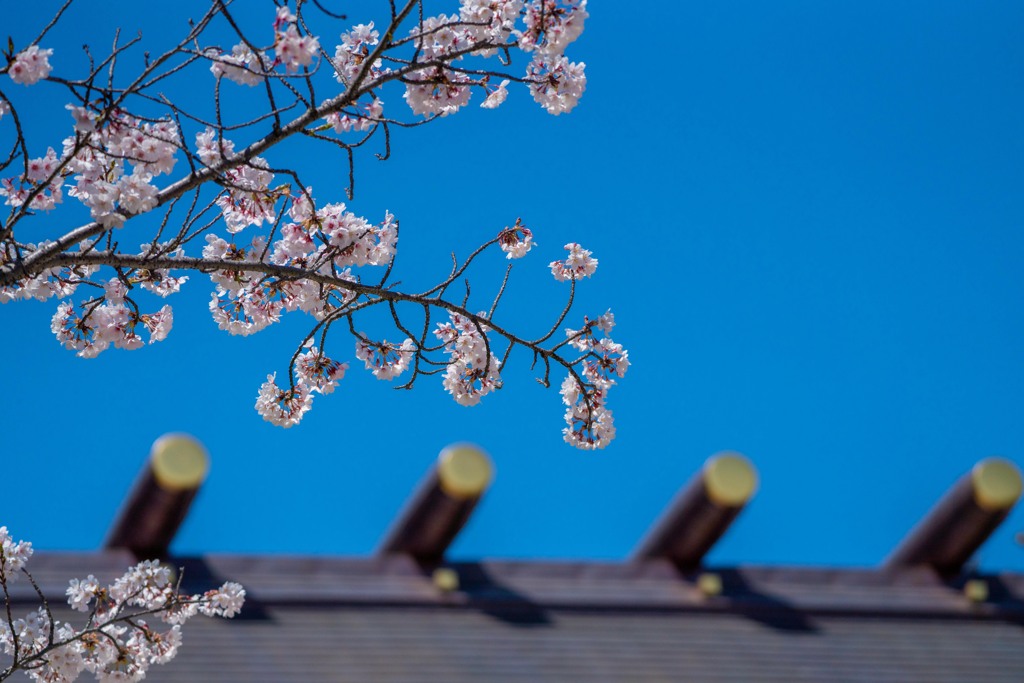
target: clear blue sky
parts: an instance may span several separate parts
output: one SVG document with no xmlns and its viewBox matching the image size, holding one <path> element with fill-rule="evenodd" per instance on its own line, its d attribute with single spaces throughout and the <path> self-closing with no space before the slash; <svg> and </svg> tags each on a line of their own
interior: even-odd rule
<svg viewBox="0 0 1024 683">
<path fill-rule="evenodd" d="M 528 332 L 548 326 L 565 291 L 544 268 L 568 241 L 579 241 L 601 260 L 595 279 L 582 283 L 576 319 L 613 309 L 634 366 L 610 398 L 620 436 L 606 451 L 586 454 L 561 443 L 561 399 L 533 382 L 526 357 L 514 355 L 503 390 L 471 410 L 455 404 L 436 382 L 422 381 L 416 392 L 396 392 L 355 365 L 334 395 L 319 399 L 301 426 L 285 431 L 263 423 L 252 407 L 265 375 L 284 368 L 307 322 L 299 317 L 247 339 L 218 332 L 206 309 L 212 285 L 196 275 L 174 304 L 176 325 L 167 342 L 130 353 L 112 350 L 89 362 L 59 347 L 48 327 L 55 303 L 16 303 L 0 307 L 4 492 L 0 523 L 44 549 L 96 549 L 155 437 L 167 431 L 188 431 L 208 444 L 211 474 L 173 548 L 178 552 L 268 552 L 367 555 L 443 445 L 473 440 L 491 453 L 497 481 L 451 552 L 456 557 L 624 559 L 679 487 L 717 450 L 738 449 L 754 460 L 763 481 L 758 496 L 710 556 L 711 562 L 873 566 L 881 560 L 949 485 L 981 458 L 998 453 L 1024 466 L 1024 340 L 1022 265 L 1024 258 L 1024 4 L 1013 2 L 777 2 L 593 4 L 584 35 L 568 54 L 587 63 L 588 89 L 577 111 L 551 118 L 519 86 L 498 111 L 470 110 L 427 127 L 396 132 L 390 162 L 359 158 L 354 210 L 376 220 L 389 208 L 403 221 L 397 277 L 415 288 L 447 273 L 449 251 L 466 252 L 521 215 L 540 245 L 515 271 L 498 319 Z M 116 25 L 161 45 L 182 33 L 197 4 L 83 3 L 45 40 L 58 74 L 77 75 L 83 41 L 102 53 Z M 342 197 L 344 160 L 330 150 L 307 144 L 270 156 L 275 165 L 298 164 L 314 179 L 318 198 Z M 1024 549 L 1012 537 L 1024 528 L 1024 510 L 1016 510 L 980 553 L 984 568 L 1024 570 Z M 72 122 L 66 112 L 41 94 L 32 110 L 33 156 L 57 146 Z M 53 1 L 7 7 L 4 27 L 21 47 L 46 20 Z M 481 309 L 497 287 L 503 262 L 496 256 L 472 276 Z M 345 3 L 352 24 L 373 19 L 387 4 Z M 183 98 L 212 94 L 213 77 L 200 69 Z M 42 83 L 31 92 L 4 80 L 4 91 L 20 97 L 57 89 Z M 57 212 L 37 222 L 41 235 L 63 227 Z M 225 82 L 240 113 L 251 94 Z M 246 21 L 266 28 L 273 11 L 268 6 Z M 393 113 L 405 105 L 394 90 L 383 97 Z M 341 28 L 332 25 L 320 38 L 332 47 Z"/>
</svg>

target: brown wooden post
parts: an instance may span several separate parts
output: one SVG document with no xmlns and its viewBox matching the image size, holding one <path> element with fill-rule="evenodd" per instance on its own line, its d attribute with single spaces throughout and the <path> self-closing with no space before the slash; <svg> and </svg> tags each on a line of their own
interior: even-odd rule
<svg viewBox="0 0 1024 683">
<path fill-rule="evenodd" d="M 477 447 L 465 443 L 444 448 L 439 456 L 436 465 L 430 470 L 387 533 L 378 550 L 379 554 L 398 553 L 407 554 L 422 562 L 436 562 L 441 560 L 445 551 L 464 525 L 492 479 L 493 471 L 490 459 Z"/>
<path fill-rule="evenodd" d="M 883 568 L 891 571 L 913 566 L 930 566 L 943 576 L 949 578 L 958 575 L 971 556 L 1007 516 L 1022 493 L 1022 480 L 1020 470 L 1010 461 L 1000 458 L 989 458 L 979 462 L 953 485 L 927 514 L 911 531 L 884 562 Z"/>
<path fill-rule="evenodd" d="M 128 548 L 141 559 L 157 558 L 165 555 L 174 536 L 187 513 L 191 503 L 206 475 L 209 463 L 207 453 L 200 443 L 190 436 L 182 434 L 168 434 L 157 439 L 152 448 L 150 456 L 121 508 L 104 544 L 105 548 Z"/>
<path fill-rule="evenodd" d="M 698 474 L 683 488 L 643 539 L 633 554 L 633 560 L 665 558 L 674 562 L 679 568 L 687 571 L 696 569 L 704 556 L 723 534 L 753 495 L 757 487 L 758 479 L 756 471 L 748 459 L 736 452 L 723 452 L 709 459 Z"/>
</svg>

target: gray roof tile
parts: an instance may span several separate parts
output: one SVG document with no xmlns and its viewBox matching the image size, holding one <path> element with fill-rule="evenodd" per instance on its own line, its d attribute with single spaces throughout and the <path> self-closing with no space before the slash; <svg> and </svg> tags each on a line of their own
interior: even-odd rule
<svg viewBox="0 0 1024 683">
<path fill-rule="evenodd" d="M 293 681 L 460 682 L 626 681 L 951 683 L 1024 682 L 1024 575 L 991 576 L 992 600 L 980 606 L 968 602 L 956 584 L 945 583 L 927 571 L 887 575 L 871 570 L 752 568 L 722 570 L 724 595 L 705 599 L 692 580 L 659 561 L 630 565 L 590 563 L 488 562 L 449 565 L 461 574 L 461 589 L 446 595 L 433 586 L 428 572 L 405 558 L 355 559 L 208 556 L 178 560 L 186 566 L 186 581 L 198 590 L 228 578 L 244 583 L 253 599 L 236 621 L 196 619 L 185 628 L 185 645 L 174 663 L 152 670 L 147 681 L 245 681 L 251 683 L 289 683 Z M 31 561 L 34 573 L 50 596 L 61 597 L 68 578 L 91 572 L 106 580 L 120 573 L 133 559 L 121 553 L 70 555 L 41 553 Z M 22 585 L 15 596 L 24 607 L 32 598 Z"/>
</svg>

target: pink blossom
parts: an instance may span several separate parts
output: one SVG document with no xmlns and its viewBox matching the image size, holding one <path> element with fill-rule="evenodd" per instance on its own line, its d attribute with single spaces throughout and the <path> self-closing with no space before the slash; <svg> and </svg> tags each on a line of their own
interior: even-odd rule
<svg viewBox="0 0 1024 683">
<path fill-rule="evenodd" d="M 565 244 L 565 249 L 571 253 L 565 260 L 554 261 L 549 264 L 553 275 L 557 281 L 575 280 L 592 276 L 598 266 L 598 260 L 591 257 L 591 252 L 574 243 Z"/>
<path fill-rule="evenodd" d="M 6 526 L 0 526 L 0 568 L 7 581 L 15 581 L 20 576 L 20 571 L 25 565 L 33 553 L 32 543 L 24 541 L 14 541 L 10 535 Z"/>
<path fill-rule="evenodd" d="M 173 324 L 173 312 L 171 306 L 164 305 L 159 312 L 151 314 L 145 314 L 141 316 L 141 320 L 150 333 L 150 343 L 165 340 Z"/>
<path fill-rule="evenodd" d="M 40 50 L 37 45 L 32 45 L 16 55 L 8 70 L 8 74 L 15 83 L 26 85 L 32 85 L 48 77 L 52 69 L 47 59 L 54 53 L 52 49 Z"/>
<path fill-rule="evenodd" d="M 289 73 L 297 71 L 300 66 L 307 66 L 311 64 L 313 57 L 319 53 L 319 40 L 313 36 L 299 34 L 296 24 L 296 17 L 290 13 L 287 7 L 279 7 L 274 25 L 275 31 L 274 49 L 275 53 L 275 63 L 284 65 Z"/>
<path fill-rule="evenodd" d="M 469 101 L 471 93 L 470 86 L 472 80 L 465 74 L 440 67 L 429 70 L 419 71 L 409 74 L 404 97 L 414 113 L 426 116 L 446 116 L 455 112 Z"/>
<path fill-rule="evenodd" d="M 239 43 L 232 48 L 231 54 L 223 55 L 219 54 L 219 50 L 212 50 L 207 52 L 207 56 L 213 60 L 210 70 L 216 78 L 223 77 L 241 85 L 254 86 L 259 84 L 266 78 L 263 74 L 272 68 L 272 64 L 263 52 L 255 53 L 244 43 Z"/>
<path fill-rule="evenodd" d="M 390 380 L 401 375 L 408 368 L 417 348 L 412 339 L 407 339 L 399 346 L 385 341 L 375 342 L 361 336 L 356 345 L 356 357 L 364 361 L 366 369 L 371 370 L 376 379 L 385 380 Z"/>
<path fill-rule="evenodd" d="M 534 0 L 527 7 L 525 18 L 526 30 L 520 35 L 519 44 L 522 49 L 527 52 L 535 50 L 548 55 L 557 56 L 562 54 L 567 46 L 582 34 L 585 19 L 589 16 L 586 10 L 587 0 Z"/>
<path fill-rule="evenodd" d="M 489 93 L 485 100 L 480 106 L 483 108 L 494 109 L 501 105 L 507 99 L 508 93 L 506 88 L 510 81 L 507 79 L 503 79 L 495 90 Z"/>
<path fill-rule="evenodd" d="M 523 5 L 523 0 L 461 0 L 461 16 L 466 25 L 463 29 L 468 39 L 474 42 L 485 42 L 497 45 L 505 44 L 512 32 Z M 473 53 L 487 57 L 498 53 L 494 48 L 488 48 Z"/>
<path fill-rule="evenodd" d="M 520 258 L 524 256 L 535 246 L 532 231 L 522 225 L 521 220 L 517 219 L 515 225 L 511 228 L 506 227 L 499 235 L 499 246 L 506 254 L 506 259 Z"/>
<path fill-rule="evenodd" d="M 311 391 L 316 391 L 323 394 L 332 393 L 348 368 L 348 364 L 335 361 L 321 354 L 315 346 L 311 346 L 304 354 L 300 355 L 296 362 L 295 371 L 296 379 L 310 387 Z"/>
<path fill-rule="evenodd" d="M 276 425 L 288 428 L 299 423 L 304 415 L 311 408 L 312 398 L 309 386 L 299 382 L 294 388 L 285 390 L 277 386 L 275 382 L 276 375 L 272 374 L 267 376 L 267 381 L 261 386 L 255 407 L 264 420 Z"/>
<path fill-rule="evenodd" d="M 365 114 L 351 114 L 343 112 L 337 112 L 330 114 L 326 117 L 326 122 L 332 126 L 335 132 L 342 133 L 352 130 L 359 131 L 367 131 L 380 121 L 383 113 L 383 102 L 379 99 L 375 98 L 364 107 Z"/>
<path fill-rule="evenodd" d="M 349 31 L 341 34 L 342 44 L 336 46 L 335 54 L 332 64 L 336 73 L 336 79 L 341 83 L 348 85 L 352 84 L 360 73 L 365 67 L 365 62 L 370 53 L 372 48 L 378 44 L 379 32 L 373 29 L 374 23 L 358 24 Z M 370 67 L 369 79 L 377 79 L 383 72 L 381 59 L 377 59 Z"/>
<path fill-rule="evenodd" d="M 569 112 L 576 106 L 586 87 L 585 62 L 571 63 L 563 56 L 547 57 L 539 53 L 527 68 L 526 78 L 535 101 L 542 105 L 550 114 L 557 115 Z"/>
</svg>

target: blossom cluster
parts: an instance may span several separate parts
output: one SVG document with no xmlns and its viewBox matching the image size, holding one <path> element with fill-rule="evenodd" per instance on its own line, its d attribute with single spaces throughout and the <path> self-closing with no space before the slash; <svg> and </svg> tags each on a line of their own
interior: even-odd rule
<svg viewBox="0 0 1024 683">
<path fill-rule="evenodd" d="M 475 77 L 453 65 L 467 55 L 487 58 L 499 54 L 499 48 L 517 47 L 534 55 L 524 77 L 535 100 L 555 116 L 574 109 L 586 86 L 585 64 L 571 62 L 563 55 L 566 48 L 581 35 L 587 17 L 586 0 L 461 0 L 459 13 L 424 17 L 408 33 L 424 68 L 411 70 L 402 77 L 407 86 L 403 96 L 414 113 L 425 116 L 447 116 L 468 104 L 473 87 L 480 87 L 488 93 L 481 107 L 495 108 L 506 100 L 508 79 L 491 89 L 488 77 Z M 320 50 L 319 37 L 300 33 L 295 16 L 284 6 L 278 8 L 274 22 L 274 60 L 244 42 L 234 45 L 229 54 L 212 47 L 207 53 L 213 74 L 246 86 L 257 85 L 276 65 L 283 65 L 288 73 L 294 73 L 302 66 L 309 66 Z M 338 82 L 350 88 L 362 77 L 362 82 L 374 82 L 392 72 L 378 55 L 368 62 L 381 37 L 373 22 L 356 25 L 342 34 L 330 62 Z M 332 112 L 326 121 L 338 132 L 369 129 L 370 122 L 381 117 L 381 106 L 376 97 L 366 106 L 367 115 Z"/>
<path fill-rule="evenodd" d="M 352 130 L 359 131 L 368 131 L 383 117 L 383 103 L 379 98 L 375 98 L 370 102 L 363 106 L 363 113 L 336 112 L 329 114 L 326 118 L 326 122 L 338 133 L 344 133 Z"/>
<path fill-rule="evenodd" d="M 318 53 L 320 48 L 318 39 L 312 36 L 299 34 L 296 20 L 296 16 L 290 12 L 286 5 L 278 8 L 274 24 L 275 34 L 274 44 L 275 56 L 275 64 L 283 64 L 289 73 L 297 71 L 300 66 L 309 66 L 314 58 Z"/>
<path fill-rule="evenodd" d="M 332 393 L 348 368 L 348 364 L 339 362 L 328 357 L 319 351 L 317 347 L 309 344 L 306 351 L 299 356 L 294 367 L 295 381 L 293 385 L 286 389 L 276 386 L 276 374 L 268 375 L 267 380 L 260 388 L 255 408 L 265 421 L 287 428 L 297 424 L 311 407 L 314 393 L 327 394 Z"/>
<path fill-rule="evenodd" d="M 234 46 L 230 54 L 220 54 L 219 50 L 213 49 L 207 51 L 207 57 L 213 60 L 210 69 L 216 78 L 223 77 L 236 83 L 252 87 L 261 83 L 264 78 L 264 74 L 273 68 L 273 64 L 263 52 L 254 52 L 247 44 L 241 43 Z"/>
<path fill-rule="evenodd" d="M 331 203 L 314 210 L 310 187 L 292 201 L 288 214 L 292 221 L 281 226 L 278 239 L 269 247 L 262 236 L 256 236 L 246 249 L 211 233 L 207 234 L 203 255 L 206 260 L 265 262 L 299 268 L 328 277 L 355 282 L 351 267 L 388 264 L 394 255 L 397 242 L 397 226 L 394 216 L 388 212 L 380 224 L 375 225 L 347 210 L 344 203 Z M 310 279 L 284 280 L 269 278 L 259 272 L 219 269 L 209 275 L 217 287 L 208 306 L 219 327 L 237 336 L 253 334 L 278 321 L 285 312 L 301 310 L 321 320 L 339 306 L 350 302 L 354 296 L 348 290 L 320 284 Z M 236 204 L 222 206 L 226 216 L 235 210 Z"/>
<path fill-rule="evenodd" d="M 586 85 L 585 64 L 570 62 L 563 54 L 566 47 L 580 36 L 587 15 L 586 0 L 534 0 L 526 4 L 521 0 L 461 0 L 461 14 L 428 17 L 409 33 L 425 61 L 437 64 L 408 74 L 405 79 L 407 85 L 405 99 L 415 113 L 426 116 L 446 116 L 467 105 L 473 87 L 483 87 L 488 94 L 481 106 L 494 109 L 506 100 L 508 80 L 504 80 L 492 91 L 488 86 L 488 77 L 477 78 L 453 65 L 467 54 L 488 57 L 498 54 L 497 47 L 515 46 L 534 55 L 524 77 L 534 99 L 550 113 L 557 115 L 572 110 L 582 95 Z M 525 30 L 514 28 L 521 15 L 525 25 Z"/>
<path fill-rule="evenodd" d="M 259 226 L 265 222 L 272 222 L 275 217 L 274 207 L 279 195 L 269 188 L 274 176 L 268 169 L 269 165 L 265 159 L 257 156 L 243 164 L 229 167 L 223 171 L 222 183 L 228 188 L 215 200 L 221 210 L 228 232 L 234 234 L 251 225 Z M 202 162 L 208 166 L 221 165 L 234 154 L 234 143 L 217 135 L 213 128 L 207 128 L 196 136 L 197 153 Z"/>
<path fill-rule="evenodd" d="M 521 219 L 517 219 L 515 224 L 510 228 L 506 227 L 498 236 L 499 246 L 506 254 L 506 259 L 514 259 L 523 257 L 536 245 L 533 241 L 533 232 L 522 224 Z"/>
<path fill-rule="evenodd" d="M 286 428 L 296 425 L 311 408 L 314 393 L 331 394 L 348 368 L 348 364 L 339 362 L 324 355 L 314 346 L 309 345 L 305 353 L 299 356 L 294 366 L 295 381 L 285 389 L 277 385 L 276 374 L 270 374 L 260 388 L 255 406 L 257 411 L 265 421 Z M 407 338 L 400 346 L 386 341 L 374 342 L 363 336 L 357 341 L 355 354 L 378 379 L 389 380 L 401 375 L 408 368 L 416 350 L 413 340 Z"/>
<path fill-rule="evenodd" d="M 89 208 L 93 219 L 108 227 L 120 227 L 127 217 L 149 211 L 156 206 L 158 190 L 152 181 L 155 176 L 170 173 L 176 162 L 176 153 L 180 144 L 177 124 L 171 120 L 143 122 L 123 112 L 118 112 L 98 120 L 91 111 L 82 107 L 70 107 L 75 120 L 75 135 L 65 138 L 62 159 L 66 163 L 62 172 L 74 176 L 75 185 L 70 188 L 69 195 L 78 199 Z"/>
<path fill-rule="evenodd" d="M 45 156 L 28 160 L 27 172 L 20 176 L 4 178 L 0 179 L 0 196 L 7 198 L 5 204 L 14 207 L 21 207 L 27 203 L 29 208 L 35 210 L 49 211 L 63 201 L 62 179 L 57 172 L 60 161 L 52 147 L 48 149 Z"/>
<path fill-rule="evenodd" d="M 40 607 L 21 618 L 0 620 L 0 648 L 15 659 L 10 671 L 20 668 L 33 680 L 60 683 L 73 681 L 84 672 L 92 673 L 98 681 L 137 681 L 143 678 L 151 665 L 167 663 L 176 655 L 182 641 L 181 626 L 196 614 L 229 618 L 238 614 L 244 604 L 245 590 L 238 583 L 228 582 L 217 589 L 200 594 L 180 594 L 170 568 L 153 561 L 144 561 L 129 570 L 111 584 L 104 586 L 91 574 L 85 580 L 72 579 L 66 591 L 67 602 L 72 609 L 89 615 L 83 628 L 53 619 L 49 609 Z M 15 579 L 31 555 L 31 544 L 13 541 L 6 527 L 0 527 L 0 581 L 9 609 L 8 584 Z"/>
<path fill-rule="evenodd" d="M 78 265 L 73 268 L 66 267 L 48 268 L 33 276 L 21 280 L 9 286 L 0 286 L 0 305 L 11 301 L 32 299 L 43 301 L 53 297 L 64 297 L 71 296 L 84 279 L 96 271 L 95 267 Z M 8 265 L 12 260 L 8 251 L 0 249 L 0 267 Z M 25 245 L 26 250 L 34 250 L 48 246 L 48 241 L 37 244 L 30 243 Z"/>
<path fill-rule="evenodd" d="M 553 261 L 549 265 L 555 279 L 559 281 L 578 280 L 584 277 L 591 277 L 596 270 L 599 261 L 591 256 L 592 252 L 584 249 L 577 243 L 568 243 L 564 248 L 569 251 L 569 255 L 566 259 Z"/>
<path fill-rule="evenodd" d="M 336 46 L 334 58 L 331 63 L 335 71 L 335 76 L 338 81 L 347 87 L 352 86 L 356 80 L 372 50 L 379 42 L 379 32 L 374 29 L 374 22 L 366 24 L 358 24 L 348 31 L 341 34 L 342 43 Z M 368 77 L 372 80 L 377 78 L 384 73 L 382 61 L 379 56 L 369 68 Z"/>
<path fill-rule="evenodd" d="M 84 358 L 93 358 L 113 344 L 117 349 L 134 350 L 144 346 L 145 342 L 136 331 L 140 323 L 148 332 L 150 343 L 164 340 L 173 325 L 173 310 L 168 304 L 155 313 L 141 314 L 125 305 L 124 300 L 112 300 L 108 294 L 104 302 L 97 305 L 84 304 L 82 315 L 77 314 L 73 305 L 68 301 L 60 303 L 51 321 L 51 330 L 65 348 L 77 351 L 77 355 Z M 112 283 L 122 284 L 112 279 L 108 286 Z"/>
<path fill-rule="evenodd" d="M 15 83 L 26 85 L 32 85 L 48 77 L 52 69 L 48 59 L 53 53 L 53 49 L 41 49 L 36 45 L 32 45 L 16 55 L 8 70 L 8 74 Z"/>
<path fill-rule="evenodd" d="M 400 345 L 385 341 L 377 342 L 369 339 L 364 336 L 360 336 L 356 344 L 355 354 L 357 358 L 364 361 L 365 367 L 379 380 L 391 380 L 403 374 L 408 368 L 416 352 L 415 342 L 409 338 L 405 339 Z"/>
<path fill-rule="evenodd" d="M 489 329 L 485 326 L 456 313 L 450 313 L 450 323 L 440 323 L 433 334 L 441 340 L 450 358 L 445 372 L 443 386 L 460 405 L 469 406 L 476 405 L 482 397 L 502 386 L 500 371 L 501 361 L 490 351 L 486 335 Z"/>
<path fill-rule="evenodd" d="M 567 376 L 561 386 L 562 399 L 567 408 L 565 415 L 566 426 L 563 431 L 565 441 L 577 447 L 587 449 L 602 449 L 616 436 L 612 412 L 606 408 L 609 389 L 616 384 L 615 377 L 622 378 L 629 367 L 628 352 L 608 336 L 615 324 L 613 313 L 609 311 L 594 320 L 585 317 L 585 324 L 581 330 L 566 329 L 567 343 L 583 353 L 581 360 L 584 383 L 572 375 Z M 604 334 L 598 339 L 595 330 Z"/>
<path fill-rule="evenodd" d="M 0 580 L 7 582 L 16 580 L 27 562 L 34 552 L 31 543 L 26 541 L 14 541 L 4 525 L 0 530 Z"/>
<path fill-rule="evenodd" d="M 102 118 L 86 107 L 67 105 L 74 119 L 75 134 L 64 139 L 60 156 L 50 147 L 44 156 L 28 161 L 26 172 L 19 176 L 0 179 L 0 197 L 5 197 L 5 204 L 14 207 L 28 206 L 32 209 L 49 211 L 62 202 L 65 177 L 74 176 L 68 195 L 77 199 L 90 209 L 92 218 L 106 227 L 120 227 L 127 217 L 149 211 L 157 205 L 158 189 L 152 183 L 154 176 L 172 172 L 178 147 L 178 127 L 172 120 L 143 122 L 123 112 L 116 111 Z"/>
<path fill-rule="evenodd" d="M 70 301 L 61 302 L 51 319 L 51 330 L 61 344 L 84 358 L 93 358 L 111 346 L 126 350 L 134 350 L 144 346 L 145 342 L 136 330 L 141 325 L 148 333 L 150 343 L 165 340 L 173 325 L 173 308 L 166 304 L 154 313 L 141 313 L 136 305 L 127 296 L 130 287 L 137 285 L 163 298 L 178 292 L 182 284 L 188 280 L 187 276 L 173 277 L 167 269 L 137 269 L 131 277 L 113 278 L 102 285 L 103 296 L 80 303 L 80 313 Z M 38 291 L 35 298 L 46 298 L 50 295 L 69 296 L 83 280 L 71 270 L 65 276 L 50 269 L 45 274 L 47 279 L 34 278 Z M 180 248 L 167 249 L 166 245 L 143 244 L 141 255 L 157 252 L 181 255 Z M 26 297 L 33 294 L 28 288 L 9 293 L 12 298 L 16 296 Z M 0 302 L 4 302 L 4 292 L 0 289 Z"/>
</svg>

